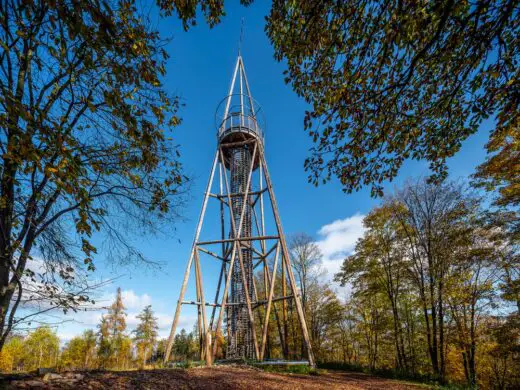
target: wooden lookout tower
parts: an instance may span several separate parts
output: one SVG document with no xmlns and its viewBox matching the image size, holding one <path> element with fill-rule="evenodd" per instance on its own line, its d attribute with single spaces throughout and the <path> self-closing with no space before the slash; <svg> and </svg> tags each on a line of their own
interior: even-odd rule
<svg viewBox="0 0 520 390">
<path fill-rule="evenodd" d="M 309 364 L 315 365 L 299 292 L 292 269 L 290 256 L 282 226 L 265 157 L 264 146 L 264 128 L 260 108 L 252 98 L 242 58 L 239 54 L 234 70 L 229 93 L 222 102 L 216 116 L 217 138 L 217 147 L 179 297 L 165 355 L 165 362 L 170 359 L 178 322 L 183 305 L 191 304 L 197 307 L 197 327 L 200 338 L 201 356 L 209 365 L 214 360 L 218 347 L 218 335 L 224 335 L 226 341 L 225 354 L 226 359 L 264 361 L 266 354 L 266 346 L 270 321 L 276 321 L 284 358 L 287 359 L 287 304 L 291 301 L 295 308 Z M 206 296 L 203 281 L 205 276 L 202 255 L 211 257 L 220 262 L 220 273 L 215 293 L 210 297 Z M 219 236 L 209 240 L 200 240 L 200 234 L 204 223 L 219 226 Z M 195 280 L 196 299 L 191 301 L 184 298 L 191 272 Z M 217 202 L 218 215 L 211 216 L 206 212 L 209 200 Z M 214 180 L 217 171 L 220 179 Z"/>
</svg>

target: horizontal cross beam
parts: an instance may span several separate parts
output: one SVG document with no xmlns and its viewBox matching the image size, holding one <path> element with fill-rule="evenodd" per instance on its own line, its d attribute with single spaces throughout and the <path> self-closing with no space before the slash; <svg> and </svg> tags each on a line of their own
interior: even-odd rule
<svg viewBox="0 0 520 390">
<path fill-rule="evenodd" d="M 274 302 L 291 299 L 295 297 L 293 295 L 289 295 L 289 296 L 280 297 L 271 299 L 273 303 Z M 225 304 L 227 305 L 225 306 L 237 306 L 246 305 L 246 302 L 229 302 Z M 181 303 L 184 305 L 188 304 L 189 305 L 195 305 L 200 306 L 202 302 L 192 301 L 182 301 Z M 259 306 L 267 303 L 269 301 L 265 300 L 260 300 L 262 301 L 256 301 L 251 302 L 252 305 L 256 305 Z M 205 302 L 204 306 L 219 307 L 222 305 L 218 304 Z"/>
<path fill-rule="evenodd" d="M 213 257 L 223 261 L 226 262 L 230 261 L 226 258 L 224 258 L 213 252 L 208 250 L 207 249 L 203 247 L 199 247 L 198 249 L 205 253 L 206 253 Z"/>
<path fill-rule="evenodd" d="M 236 192 L 238 193 L 222 194 L 218 194 L 210 193 L 209 196 L 219 199 L 230 197 L 243 197 L 245 193 L 243 192 Z M 258 191 L 252 191 L 248 192 L 248 195 L 254 196 L 255 195 L 259 195 L 263 193 L 268 189 L 266 187 L 265 189 Z"/>
<path fill-rule="evenodd" d="M 281 237 L 277 236 L 255 236 L 253 237 L 246 237 L 234 238 L 219 240 L 205 241 L 201 241 L 196 244 L 199 245 L 207 245 L 225 243 L 229 242 L 244 241 L 252 241 L 267 240 L 278 239 Z"/>
<path fill-rule="evenodd" d="M 257 140 L 255 139 L 251 139 L 249 140 L 242 141 L 236 142 L 226 143 L 220 144 L 220 147 L 225 148 L 229 148 L 242 146 L 253 143 L 257 142 Z"/>
</svg>

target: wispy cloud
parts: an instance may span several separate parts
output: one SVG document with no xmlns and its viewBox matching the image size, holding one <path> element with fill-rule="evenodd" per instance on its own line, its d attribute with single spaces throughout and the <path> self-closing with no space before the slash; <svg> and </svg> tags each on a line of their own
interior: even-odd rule
<svg viewBox="0 0 520 390">
<path fill-rule="evenodd" d="M 323 266 L 327 272 L 327 278 L 332 279 L 335 273 L 339 272 L 344 259 L 353 252 L 356 242 L 364 233 L 363 221 L 364 215 L 358 213 L 353 216 L 337 220 L 323 226 L 318 230 L 319 240 L 316 242 L 319 247 L 323 255 Z"/>
</svg>

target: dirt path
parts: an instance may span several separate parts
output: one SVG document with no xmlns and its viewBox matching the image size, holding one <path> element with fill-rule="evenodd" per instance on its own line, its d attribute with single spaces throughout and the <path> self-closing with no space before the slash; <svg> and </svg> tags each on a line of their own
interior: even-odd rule
<svg viewBox="0 0 520 390">
<path fill-rule="evenodd" d="M 330 371 L 316 376 L 308 375 L 281 374 L 269 373 L 250 368 L 234 367 L 215 367 L 213 368 L 195 368 L 187 370 L 176 369 L 115 372 L 97 372 L 83 373 L 75 377 L 59 379 L 55 378 L 46 382 L 36 378 L 13 381 L 6 383 L 8 389 L 36 388 L 49 389 L 146 389 L 152 390 L 165 389 L 308 389 L 316 390 L 321 389 L 419 389 L 424 387 L 412 385 L 407 383 L 369 376 L 364 374 L 335 371 Z"/>
</svg>

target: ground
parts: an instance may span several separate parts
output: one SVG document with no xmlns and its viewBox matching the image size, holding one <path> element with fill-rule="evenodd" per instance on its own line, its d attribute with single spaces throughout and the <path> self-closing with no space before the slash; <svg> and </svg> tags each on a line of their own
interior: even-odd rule
<svg viewBox="0 0 520 390">
<path fill-rule="evenodd" d="M 261 371 L 257 369 L 241 367 L 226 367 L 179 369 L 172 369 L 110 372 L 90 372 L 63 374 L 47 374 L 46 378 L 29 377 L 4 379 L 4 387 L 0 383 L 0 388 L 13 389 L 33 388 L 50 389 L 144 389 L 256 389 L 352 389 L 383 389 L 387 390 L 398 389 L 424 389 L 424 386 L 370 376 L 365 374 L 339 371 L 327 371 L 321 372 L 317 375 L 304 375 L 273 373 Z"/>
</svg>

